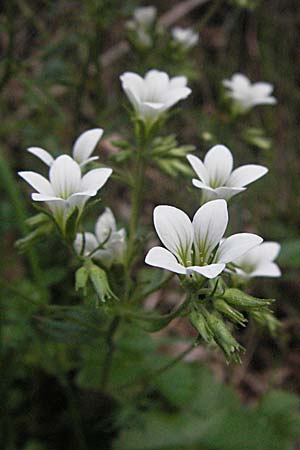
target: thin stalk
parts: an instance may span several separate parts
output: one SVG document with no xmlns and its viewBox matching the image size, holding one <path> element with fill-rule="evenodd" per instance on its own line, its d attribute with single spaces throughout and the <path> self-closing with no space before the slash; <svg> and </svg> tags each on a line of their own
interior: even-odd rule
<svg viewBox="0 0 300 450">
<path fill-rule="evenodd" d="M 156 379 L 164 373 L 171 369 L 181 361 L 198 345 L 198 337 L 187 349 L 180 353 L 173 359 L 155 371 L 150 372 L 146 377 L 142 378 L 136 377 L 134 380 L 119 387 L 118 390 L 122 390 L 132 386 L 139 386 L 144 389 L 152 383 Z"/>
<path fill-rule="evenodd" d="M 101 387 L 104 392 L 107 387 L 109 380 L 110 373 L 112 365 L 113 357 L 115 349 L 114 340 L 114 336 L 120 323 L 121 318 L 117 316 L 113 318 L 108 329 L 106 340 L 107 348 L 105 357 L 103 363 L 102 367 L 101 380 Z"/>
<path fill-rule="evenodd" d="M 21 195 L 11 171 L 11 170 L 4 157 L 0 153 L 0 179 L 1 179 L 3 188 L 5 189 L 10 199 L 11 203 L 14 207 L 14 212 L 17 226 L 21 234 L 25 235 L 28 231 L 26 226 L 25 221 L 27 217 L 25 208 L 24 207 Z M 30 266 L 33 279 L 40 288 L 41 292 L 45 291 L 43 287 L 42 280 L 42 274 L 38 262 L 38 258 L 36 253 L 34 249 L 30 248 L 26 254 Z"/>
</svg>

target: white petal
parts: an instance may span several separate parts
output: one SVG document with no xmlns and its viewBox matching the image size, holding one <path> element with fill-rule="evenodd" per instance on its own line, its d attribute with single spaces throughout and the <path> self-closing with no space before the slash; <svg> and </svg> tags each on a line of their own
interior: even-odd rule
<svg viewBox="0 0 300 450">
<path fill-rule="evenodd" d="M 229 149 L 222 145 L 216 145 L 208 151 L 206 155 L 204 160 L 204 164 L 208 171 L 209 175 L 209 181 L 211 187 L 218 187 L 224 185 L 228 179 L 232 170 L 233 164 L 233 160 L 232 155 Z"/>
<path fill-rule="evenodd" d="M 231 174 L 226 184 L 230 187 L 244 187 L 260 178 L 265 175 L 269 170 L 265 167 L 260 165 L 244 165 L 234 170 Z"/>
<path fill-rule="evenodd" d="M 184 88 L 179 88 L 171 89 L 164 94 L 163 99 L 165 104 L 167 108 L 169 108 L 176 104 L 177 102 L 186 98 L 192 93 L 191 89 L 187 87 L 182 87 Z"/>
<path fill-rule="evenodd" d="M 100 243 L 104 242 L 107 238 L 109 235 L 110 237 L 112 233 L 116 231 L 116 224 L 115 219 L 112 212 L 110 208 L 106 208 L 103 214 L 100 215 L 96 223 L 95 227 L 95 231 L 97 238 L 99 242 Z"/>
<path fill-rule="evenodd" d="M 279 267 L 276 263 L 270 262 L 265 262 L 257 267 L 250 275 L 252 277 L 280 277 L 281 275 L 281 271 Z"/>
<path fill-rule="evenodd" d="M 194 238 L 196 253 L 196 258 L 202 258 L 201 263 L 207 262 L 211 252 L 222 239 L 228 223 L 228 218 L 227 203 L 223 200 L 219 199 L 208 202 L 199 208 L 193 219 L 194 234 Z"/>
<path fill-rule="evenodd" d="M 150 250 L 146 256 L 145 261 L 147 264 L 152 266 L 157 267 L 181 274 L 186 274 L 186 268 L 182 265 L 178 263 L 175 257 L 172 253 L 165 249 L 161 247 L 155 247 Z"/>
<path fill-rule="evenodd" d="M 91 157 L 81 163 L 80 166 L 81 168 L 88 164 L 89 163 L 93 161 L 95 161 L 99 159 L 99 157 L 97 156 L 93 156 L 95 157 Z"/>
<path fill-rule="evenodd" d="M 92 129 L 85 132 L 80 135 L 75 142 L 73 148 L 73 158 L 80 164 L 84 163 L 90 156 L 94 150 L 99 141 L 103 134 L 103 129 L 99 128 L 95 128 L 97 129 Z"/>
<path fill-rule="evenodd" d="M 259 105 L 270 104 L 272 105 L 277 103 L 277 99 L 275 97 L 271 96 L 268 97 L 256 98 L 253 99 L 253 105 Z"/>
<path fill-rule="evenodd" d="M 84 240 L 85 244 L 84 249 L 84 255 L 86 255 L 93 251 L 94 249 L 98 247 L 99 244 L 94 234 L 89 232 L 88 232 L 83 233 L 77 233 L 76 238 L 74 242 L 74 247 L 77 253 L 80 254 L 82 249 L 83 243 L 83 234 L 85 239 Z"/>
<path fill-rule="evenodd" d="M 135 108 L 137 107 L 144 96 L 144 81 L 142 77 L 135 73 L 131 72 L 124 72 L 120 77 L 122 87 L 128 98 Z"/>
<path fill-rule="evenodd" d="M 193 239 L 193 229 L 192 224 L 187 214 L 175 207 L 163 205 L 155 207 L 153 216 L 154 218 L 154 224 L 157 234 L 164 245 L 183 262 L 187 262 L 191 257 L 191 250 Z"/>
<path fill-rule="evenodd" d="M 167 73 L 165 72 L 154 69 L 148 71 L 145 75 L 144 79 L 146 84 L 147 94 L 147 99 L 150 99 L 152 97 L 157 99 L 157 96 L 161 95 L 162 93 L 166 92 L 167 89 L 169 89 L 169 77 Z"/>
<path fill-rule="evenodd" d="M 237 73 L 233 75 L 231 80 L 232 82 L 232 88 L 238 90 L 244 91 L 248 90 L 251 85 L 250 80 L 244 75 L 240 73 Z"/>
<path fill-rule="evenodd" d="M 253 95 L 258 98 L 262 98 L 267 97 L 272 93 L 273 89 L 273 85 L 269 83 L 263 82 L 256 82 L 258 83 L 254 83 L 252 86 Z"/>
<path fill-rule="evenodd" d="M 30 153 L 36 156 L 46 164 L 46 165 L 51 166 L 52 162 L 53 164 L 54 159 L 50 153 L 43 149 L 38 147 L 30 147 L 26 150 Z"/>
<path fill-rule="evenodd" d="M 187 272 L 192 271 L 196 272 L 202 275 L 207 278 L 212 279 L 219 275 L 224 269 L 225 268 L 225 264 L 221 263 L 222 264 L 212 264 L 204 266 L 191 266 L 187 268 Z"/>
<path fill-rule="evenodd" d="M 236 261 L 235 262 L 241 266 L 248 265 L 258 266 L 262 263 L 267 262 L 271 262 L 276 259 L 280 251 L 281 245 L 276 242 L 264 242 L 258 246 L 253 248 Z"/>
<path fill-rule="evenodd" d="M 108 168 L 98 168 L 100 169 L 95 169 L 88 172 L 84 175 L 81 181 L 81 184 L 80 189 L 83 191 L 89 190 L 97 192 L 106 182 L 111 175 L 112 173 L 112 169 Z"/>
<path fill-rule="evenodd" d="M 171 88 L 179 88 L 186 87 L 187 83 L 187 78 L 184 76 L 177 76 L 170 79 L 170 83 L 169 84 Z"/>
<path fill-rule="evenodd" d="M 79 165 L 68 155 L 62 155 L 55 159 L 50 169 L 49 176 L 51 184 L 56 195 L 59 197 L 66 199 L 79 190 L 80 186 L 81 175 L 81 171 Z"/>
<path fill-rule="evenodd" d="M 246 188 L 242 187 L 241 188 L 222 186 L 224 187 L 221 187 L 214 189 L 214 192 L 217 198 L 223 199 L 227 201 L 231 199 L 234 196 L 246 190 Z"/>
<path fill-rule="evenodd" d="M 58 197 L 52 195 L 48 195 L 37 193 L 33 193 L 32 195 L 32 199 L 35 201 L 52 202 L 63 203 L 63 205 L 66 201 L 65 200 Z"/>
<path fill-rule="evenodd" d="M 19 177 L 20 176 L 35 189 L 41 194 L 52 196 L 54 195 L 54 193 L 50 183 L 49 182 L 46 178 L 39 174 L 31 171 L 21 171 L 23 172 L 18 172 Z"/>
<path fill-rule="evenodd" d="M 207 169 L 204 165 L 202 161 L 197 157 L 191 154 L 188 154 L 187 157 L 188 160 L 194 170 L 201 181 L 207 184 L 209 180 L 209 175 Z"/>
<path fill-rule="evenodd" d="M 215 258 L 215 262 L 228 263 L 238 258 L 244 254 L 252 248 L 260 244 L 264 240 L 259 236 L 254 234 L 248 233 L 240 233 L 231 236 L 223 241 L 220 245 L 216 253 Z"/>
</svg>

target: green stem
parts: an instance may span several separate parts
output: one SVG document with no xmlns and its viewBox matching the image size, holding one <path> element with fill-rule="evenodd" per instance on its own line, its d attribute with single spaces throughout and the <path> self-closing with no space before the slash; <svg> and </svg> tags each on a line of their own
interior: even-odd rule
<svg viewBox="0 0 300 450">
<path fill-rule="evenodd" d="M 108 329 L 106 340 L 107 348 L 105 357 L 103 363 L 102 367 L 101 380 L 101 387 L 104 392 L 107 387 L 111 370 L 114 352 L 115 350 L 114 340 L 114 336 L 120 323 L 121 318 L 117 316 L 113 318 Z"/>
<path fill-rule="evenodd" d="M 21 195 L 11 171 L 11 170 L 4 157 L 0 153 L 0 178 L 2 182 L 2 186 L 6 191 L 14 208 L 14 212 L 17 226 L 21 234 L 25 235 L 28 230 L 25 221 L 27 217 L 26 211 L 24 207 Z M 38 262 L 38 258 L 36 253 L 33 248 L 30 248 L 27 253 L 28 262 L 30 266 L 33 279 L 40 288 L 41 292 L 45 291 L 42 282 L 42 274 Z"/>
</svg>

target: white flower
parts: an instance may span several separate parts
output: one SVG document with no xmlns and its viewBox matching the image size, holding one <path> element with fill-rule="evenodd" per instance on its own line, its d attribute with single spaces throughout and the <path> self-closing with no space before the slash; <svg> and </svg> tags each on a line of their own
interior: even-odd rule
<svg viewBox="0 0 300 450">
<path fill-rule="evenodd" d="M 109 168 L 100 168 L 92 170 L 82 176 L 80 165 L 68 155 L 61 155 L 51 163 L 49 174 L 49 180 L 36 172 L 28 171 L 19 172 L 19 175 L 38 192 L 32 194 L 32 200 L 40 202 L 46 202 L 58 223 L 63 227 L 68 216 L 77 207 L 80 214 L 88 199 L 96 195 L 98 191 L 106 182 L 113 171 Z"/>
<path fill-rule="evenodd" d="M 82 232 L 77 234 L 74 244 L 75 249 L 79 255 L 84 244 L 84 254 L 88 255 L 92 253 L 92 257 L 102 262 L 106 267 L 110 267 L 113 262 L 122 262 L 124 255 L 126 244 L 126 232 L 124 228 L 117 231 L 116 222 L 112 212 L 110 208 L 106 208 L 103 214 L 99 216 L 95 226 L 95 234 L 88 232 L 84 232 L 84 240 Z"/>
<path fill-rule="evenodd" d="M 172 30 L 172 36 L 175 41 L 187 49 L 193 47 L 198 42 L 199 38 L 199 34 L 192 29 L 193 28 L 188 28 L 174 27 Z"/>
<path fill-rule="evenodd" d="M 235 73 L 231 79 L 227 79 L 223 80 L 223 85 L 229 90 L 228 95 L 240 105 L 244 109 L 248 109 L 256 105 L 272 104 L 276 104 L 276 98 L 270 95 L 273 90 L 273 85 L 269 83 L 263 82 L 259 82 L 251 84 L 250 80 L 244 75 L 239 73 Z"/>
<path fill-rule="evenodd" d="M 262 238 L 254 234 L 242 233 L 233 235 L 221 241 L 228 223 L 227 202 L 219 199 L 207 203 L 199 208 L 191 222 L 188 216 L 181 210 L 171 206 L 157 206 L 154 210 L 154 226 L 160 239 L 167 249 L 160 247 L 154 247 L 147 254 L 145 261 L 149 265 L 169 270 L 176 273 L 190 276 L 194 272 L 209 278 L 214 278 L 222 272 L 227 264 L 262 242 Z"/>
<path fill-rule="evenodd" d="M 139 25 L 143 27 L 149 27 L 154 21 L 156 17 L 157 13 L 157 9 L 153 6 L 149 6 L 145 7 L 140 7 L 135 9 L 133 15 L 134 19 L 137 23 Z"/>
<path fill-rule="evenodd" d="M 86 131 L 78 137 L 73 146 L 72 156 L 75 161 L 82 167 L 93 160 L 97 160 L 99 158 L 97 156 L 91 157 L 91 155 L 103 134 L 103 129 L 97 128 Z M 51 166 L 54 161 L 54 159 L 50 153 L 43 149 L 38 147 L 30 147 L 26 150 L 36 156 L 49 166 Z"/>
<path fill-rule="evenodd" d="M 279 277 L 281 273 L 279 266 L 274 262 L 280 251 L 280 244 L 273 242 L 264 242 L 233 261 L 234 264 L 237 265 L 236 271 L 238 275 L 244 278 L 261 277 Z"/>
<path fill-rule="evenodd" d="M 145 120 L 154 120 L 162 113 L 170 108 L 179 101 L 186 98 L 191 93 L 191 89 L 186 86 L 188 80 L 183 76 L 178 76 L 170 79 L 167 73 L 156 70 L 151 70 L 146 73 L 144 78 L 133 72 L 126 72 L 120 76 L 123 89 L 139 116 Z"/>
<path fill-rule="evenodd" d="M 229 149 L 222 145 L 216 145 L 209 150 L 206 155 L 203 162 L 197 157 L 190 154 L 186 157 L 199 178 L 192 180 L 193 185 L 203 190 L 203 200 L 206 201 L 213 199 L 221 198 L 228 200 L 235 195 L 245 190 L 247 185 L 260 178 L 269 171 L 265 166 L 251 164 L 242 166 L 233 171 L 233 158 Z"/>
</svg>

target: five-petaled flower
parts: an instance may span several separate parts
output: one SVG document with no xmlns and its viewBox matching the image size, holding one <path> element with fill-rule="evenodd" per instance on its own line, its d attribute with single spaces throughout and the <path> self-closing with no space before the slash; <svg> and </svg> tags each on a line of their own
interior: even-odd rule
<svg viewBox="0 0 300 450">
<path fill-rule="evenodd" d="M 238 275 L 244 278 L 261 277 L 277 277 L 281 276 L 281 272 L 279 267 L 274 261 L 277 257 L 280 251 L 280 244 L 273 242 L 264 242 L 233 261 L 236 266 L 236 271 Z"/>
<path fill-rule="evenodd" d="M 91 157 L 91 155 L 103 134 L 103 129 L 98 128 L 94 129 L 91 129 L 81 134 L 76 140 L 73 146 L 72 155 L 74 160 L 82 167 L 90 162 L 98 159 L 98 157 L 96 156 Z M 30 147 L 26 150 L 36 156 L 49 166 L 53 165 L 54 159 L 50 153 L 43 149 L 39 147 Z"/>
<path fill-rule="evenodd" d="M 188 49 L 196 45 L 199 39 L 199 34 L 192 29 L 193 28 L 188 28 L 174 27 L 172 30 L 172 36 L 175 42 L 179 44 L 184 48 Z"/>
<path fill-rule="evenodd" d="M 126 232 L 124 228 L 117 230 L 116 221 L 110 208 L 106 208 L 103 214 L 100 215 L 96 222 L 95 229 L 95 233 L 87 232 L 77 234 L 74 244 L 75 249 L 79 255 L 82 251 L 85 256 L 90 256 L 99 261 L 108 269 L 113 263 L 122 263 L 126 246 Z"/>
<path fill-rule="evenodd" d="M 203 162 L 197 157 L 191 154 L 187 155 L 187 158 L 199 178 L 191 180 L 195 187 L 202 189 L 204 201 L 220 198 L 228 200 L 235 195 L 245 190 L 247 185 L 257 180 L 267 173 L 268 169 L 264 166 L 251 164 L 242 166 L 233 171 L 233 158 L 229 149 L 222 145 L 216 145 L 209 150 L 206 155 Z"/>
<path fill-rule="evenodd" d="M 265 82 L 259 82 L 251 84 L 250 80 L 244 75 L 240 73 L 235 73 L 231 79 L 227 79 L 223 80 L 223 84 L 228 90 L 228 94 L 243 110 L 247 110 L 254 106 L 258 105 L 275 104 L 277 99 L 271 95 L 273 89 L 273 85 L 269 83 Z"/>
<path fill-rule="evenodd" d="M 128 98 L 132 104 L 138 116 L 145 121 L 150 122 L 154 121 L 164 112 L 181 100 L 189 96 L 192 90 L 187 87 L 187 78 L 184 76 L 180 76 L 169 78 L 168 74 L 164 72 L 156 70 L 151 70 L 146 73 L 144 78 L 133 72 L 126 72 L 120 76 L 122 87 Z"/>
<path fill-rule="evenodd" d="M 147 254 L 145 261 L 149 265 L 169 270 L 176 273 L 190 276 L 195 273 L 211 279 L 219 275 L 225 268 L 226 264 L 231 262 L 262 242 L 262 238 L 254 234 L 246 233 L 239 233 L 222 240 L 228 223 L 228 217 L 227 204 L 225 200 L 219 199 L 207 203 L 200 207 L 194 216 L 193 221 L 181 210 L 171 206 L 163 205 L 157 206 L 154 210 L 154 225 L 159 238 L 166 248 L 160 247 L 153 247 Z"/>
<path fill-rule="evenodd" d="M 54 217 L 61 228 L 64 229 L 66 221 L 70 214 L 77 208 L 80 215 L 85 205 L 89 198 L 95 196 L 100 188 L 106 183 L 112 172 L 111 168 L 100 168 L 92 170 L 82 176 L 80 165 L 68 155 L 61 155 L 52 162 L 49 171 L 49 180 L 38 173 L 30 171 L 23 171 L 18 174 L 38 192 L 32 194 L 32 200 L 40 202 L 46 202 L 52 212 Z"/>
</svg>

